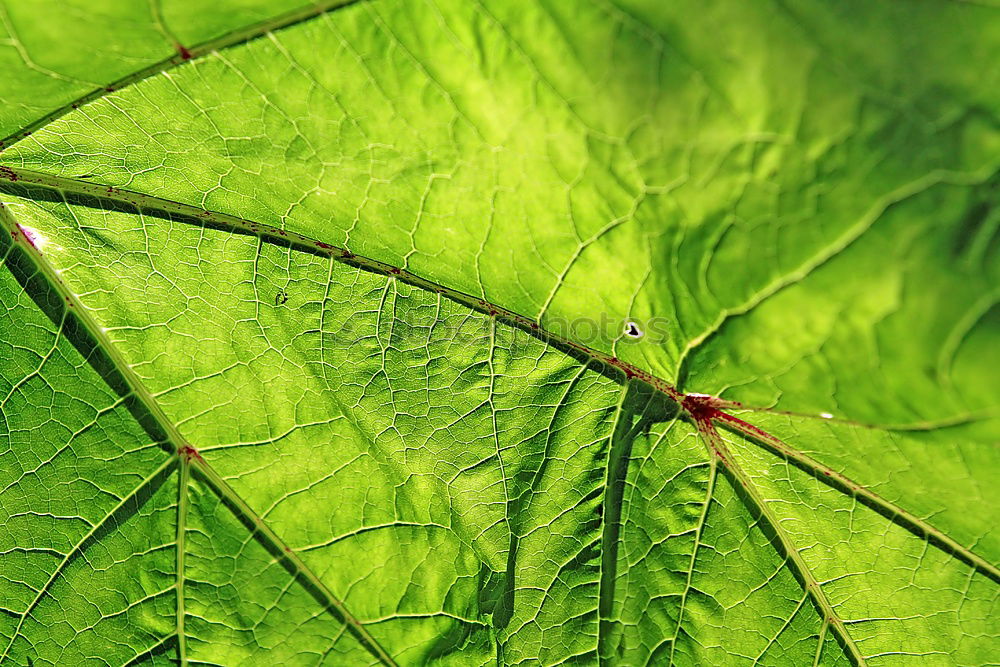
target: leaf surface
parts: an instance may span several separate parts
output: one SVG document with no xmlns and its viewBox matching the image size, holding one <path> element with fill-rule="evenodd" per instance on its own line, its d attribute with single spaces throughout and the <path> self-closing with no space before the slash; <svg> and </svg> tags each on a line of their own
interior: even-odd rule
<svg viewBox="0 0 1000 667">
<path fill-rule="evenodd" d="M 717 3 L 332 3 L 303 6 L 238 2 L 70 9 L 48 24 L 11 2 L 0 15 L 10 79 L 0 91 L 2 225 L 0 425 L 0 664 L 563 664 L 979 665 L 996 662 L 1000 536 L 995 527 L 1000 459 L 998 195 L 1000 72 L 1000 15 L 976 3 Z"/>
</svg>

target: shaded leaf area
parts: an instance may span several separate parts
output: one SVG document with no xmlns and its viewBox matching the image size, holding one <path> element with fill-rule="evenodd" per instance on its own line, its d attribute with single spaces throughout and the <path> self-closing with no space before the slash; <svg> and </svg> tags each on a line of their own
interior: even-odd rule
<svg viewBox="0 0 1000 667">
<path fill-rule="evenodd" d="M 992 372 L 999 360 L 996 342 L 1000 334 L 1000 177 L 995 170 L 980 184 L 939 183 L 888 208 L 865 236 L 800 282 L 771 297 L 747 314 L 730 320 L 702 348 L 692 353 L 688 370 L 691 383 L 753 405 L 773 406 L 815 414 L 826 412 L 895 430 L 929 430 L 935 427 L 988 421 L 1000 417 L 1000 405 Z M 996 429 L 980 426 L 954 433 L 980 433 L 979 440 L 996 440 Z M 891 363 L 887 372 L 886 359 L 898 359 L 907 363 Z"/>
<path fill-rule="evenodd" d="M 350 656 L 353 663 L 373 661 L 368 649 L 354 639 L 336 614 L 325 609 L 321 599 L 281 557 L 273 559 L 274 545 L 254 538 L 245 517 L 235 517 L 196 487 L 177 489 L 178 461 L 167 454 L 172 449 L 159 426 L 128 389 L 123 378 L 59 294 L 37 272 L 23 250 L 3 236 L 5 331 L 13 331 L 15 314 L 21 335 L 4 370 L 3 526 L 3 626 L 4 661 L 19 664 L 84 664 L 96 659 L 105 664 L 176 664 L 180 644 L 176 596 L 186 595 L 191 648 L 187 656 L 213 656 L 226 665 L 264 646 L 276 656 L 298 654 L 297 640 L 288 638 L 319 616 L 327 644 L 321 655 Z M 191 493 L 199 510 L 187 519 L 187 531 L 177 536 L 178 493 Z M 187 552 L 185 577 L 177 577 L 177 549 Z M 225 601 L 238 598 L 246 602 L 234 618 Z M 233 627 L 241 639 L 216 636 L 223 627 Z M 282 618 L 276 630 L 266 631 L 269 614 Z M 209 642 L 211 650 L 197 649 L 197 642 Z"/>
<path fill-rule="evenodd" d="M 5 234 L 1 240 L 3 309 L 0 324 L 3 330 L 2 405 L 0 504 L 4 529 L 0 534 L 0 597 L 3 601 L 0 628 L 3 654 L 24 665 L 29 657 L 62 656 L 65 661 L 81 662 L 96 654 L 124 663 L 170 630 L 163 616 L 173 614 L 174 555 L 172 506 L 177 495 L 168 479 L 170 458 L 154 425 L 143 425 L 121 379 L 67 309 L 63 301 Z"/>
</svg>

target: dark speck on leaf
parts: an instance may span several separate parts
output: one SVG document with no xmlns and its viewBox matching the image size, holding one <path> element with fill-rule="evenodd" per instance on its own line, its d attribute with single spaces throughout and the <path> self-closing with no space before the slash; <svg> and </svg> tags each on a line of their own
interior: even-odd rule
<svg viewBox="0 0 1000 667">
<path fill-rule="evenodd" d="M 634 338 L 640 338 L 643 336 L 643 332 L 639 328 L 636 323 L 631 321 L 626 321 L 624 329 L 624 333 L 628 336 Z"/>
</svg>

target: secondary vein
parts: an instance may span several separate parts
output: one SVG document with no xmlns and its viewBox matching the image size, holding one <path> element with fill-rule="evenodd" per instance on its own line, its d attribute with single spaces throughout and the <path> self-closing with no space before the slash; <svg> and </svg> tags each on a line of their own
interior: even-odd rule
<svg viewBox="0 0 1000 667">
<path fill-rule="evenodd" d="M 115 91 L 169 70 L 187 61 L 212 52 L 248 42 L 268 34 L 273 31 L 288 27 L 330 11 L 356 4 L 363 0 L 319 0 L 313 3 L 189 47 L 176 43 L 176 53 L 155 63 L 96 88 L 52 111 L 0 140 L 0 151 L 35 132 L 77 108 L 101 98 Z"/>
<path fill-rule="evenodd" d="M 211 486 L 217 495 L 230 505 L 232 509 L 252 526 L 253 530 L 273 546 L 278 553 L 278 557 L 291 565 L 296 573 L 308 582 L 322 597 L 327 606 L 335 611 L 346 625 L 350 627 L 361 642 L 369 650 L 387 667 L 396 667 L 395 661 L 374 638 L 357 618 L 351 614 L 345 605 L 284 541 L 277 534 L 242 498 L 219 474 L 198 455 L 190 456 L 190 461 L 201 478 Z"/>
<path fill-rule="evenodd" d="M 199 472 L 220 496 L 225 499 L 269 540 L 285 550 L 287 560 L 295 566 L 297 572 L 323 594 L 328 603 L 361 639 L 363 644 L 384 664 L 393 667 L 395 663 L 348 610 L 280 539 L 203 459 L 194 446 L 179 432 L 175 423 L 169 419 L 153 396 L 76 294 L 65 283 L 40 250 L 25 234 L 8 208 L 0 202 L 0 232 L 10 235 L 16 246 L 20 247 L 52 288 L 64 301 L 97 346 L 104 350 L 130 392 L 162 431 L 174 454 L 170 458 L 116 506 L 108 516 L 112 515 L 159 474 L 176 461 L 180 461 L 183 476 L 184 470 L 191 461 L 197 462 Z M 108 517 L 104 517 L 67 555 L 22 615 L 14 634 L 0 658 L 0 663 L 5 659 L 26 618 L 75 553 Z M 183 607 L 178 597 L 178 626 L 182 625 Z M 178 596 L 183 594 L 182 572 L 178 571 Z M 178 567 L 183 567 L 183 556 L 178 552 Z M 184 639 L 179 637 L 180 646 L 185 647 Z M 179 520 L 178 531 L 183 530 L 183 525 Z M 182 548 L 178 535 L 178 550 Z"/>
<path fill-rule="evenodd" d="M 678 404 L 690 415 L 684 399 L 697 394 L 686 394 L 672 384 L 610 354 L 589 347 L 544 329 L 539 322 L 481 298 L 445 286 L 384 262 L 353 253 L 349 250 L 294 232 L 220 212 L 207 210 L 172 200 L 78 179 L 51 175 L 33 170 L 0 166 L 0 190 L 8 182 L 15 186 L 38 187 L 66 194 L 129 205 L 138 210 L 176 216 L 188 223 L 214 226 L 301 249 L 370 272 L 389 277 L 444 296 L 466 307 L 517 327 L 569 354 L 584 357 L 625 376 L 626 381 L 635 380 L 650 387 Z M 830 469 L 764 431 L 728 414 L 725 410 L 738 409 L 782 412 L 747 405 L 710 396 L 714 410 L 729 426 L 756 435 L 751 440 L 766 447 L 780 449 L 824 482 L 842 488 L 864 489 L 865 496 L 880 507 L 888 508 L 891 520 L 919 527 L 919 533 L 935 537 L 935 542 L 1000 582 L 1000 569 L 936 529 L 842 474 L 830 474 Z M 971 416 L 937 424 L 941 426 L 961 423 L 981 416 Z M 99 341 L 106 339 L 99 327 L 94 328 Z M 124 363 L 116 359 L 115 364 L 125 369 Z M 860 426 L 888 428 L 856 423 Z M 109 351 L 114 349 L 107 341 Z"/>
<path fill-rule="evenodd" d="M 771 527 L 780 544 L 788 563 L 801 579 L 808 595 L 814 600 L 825 621 L 829 623 L 851 660 L 859 667 L 865 667 L 866 661 L 859 649 L 802 556 L 752 481 L 739 465 L 719 435 L 711 419 L 707 417 L 695 417 L 696 426 L 711 454 L 739 485 L 767 524 Z"/>
</svg>

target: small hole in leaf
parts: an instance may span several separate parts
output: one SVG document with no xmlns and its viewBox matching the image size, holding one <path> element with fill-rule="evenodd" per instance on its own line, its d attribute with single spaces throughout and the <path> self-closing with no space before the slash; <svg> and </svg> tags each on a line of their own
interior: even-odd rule
<svg viewBox="0 0 1000 667">
<path fill-rule="evenodd" d="M 644 334 L 635 322 L 631 321 L 625 321 L 624 332 L 626 336 L 637 339 L 642 338 Z"/>
</svg>

